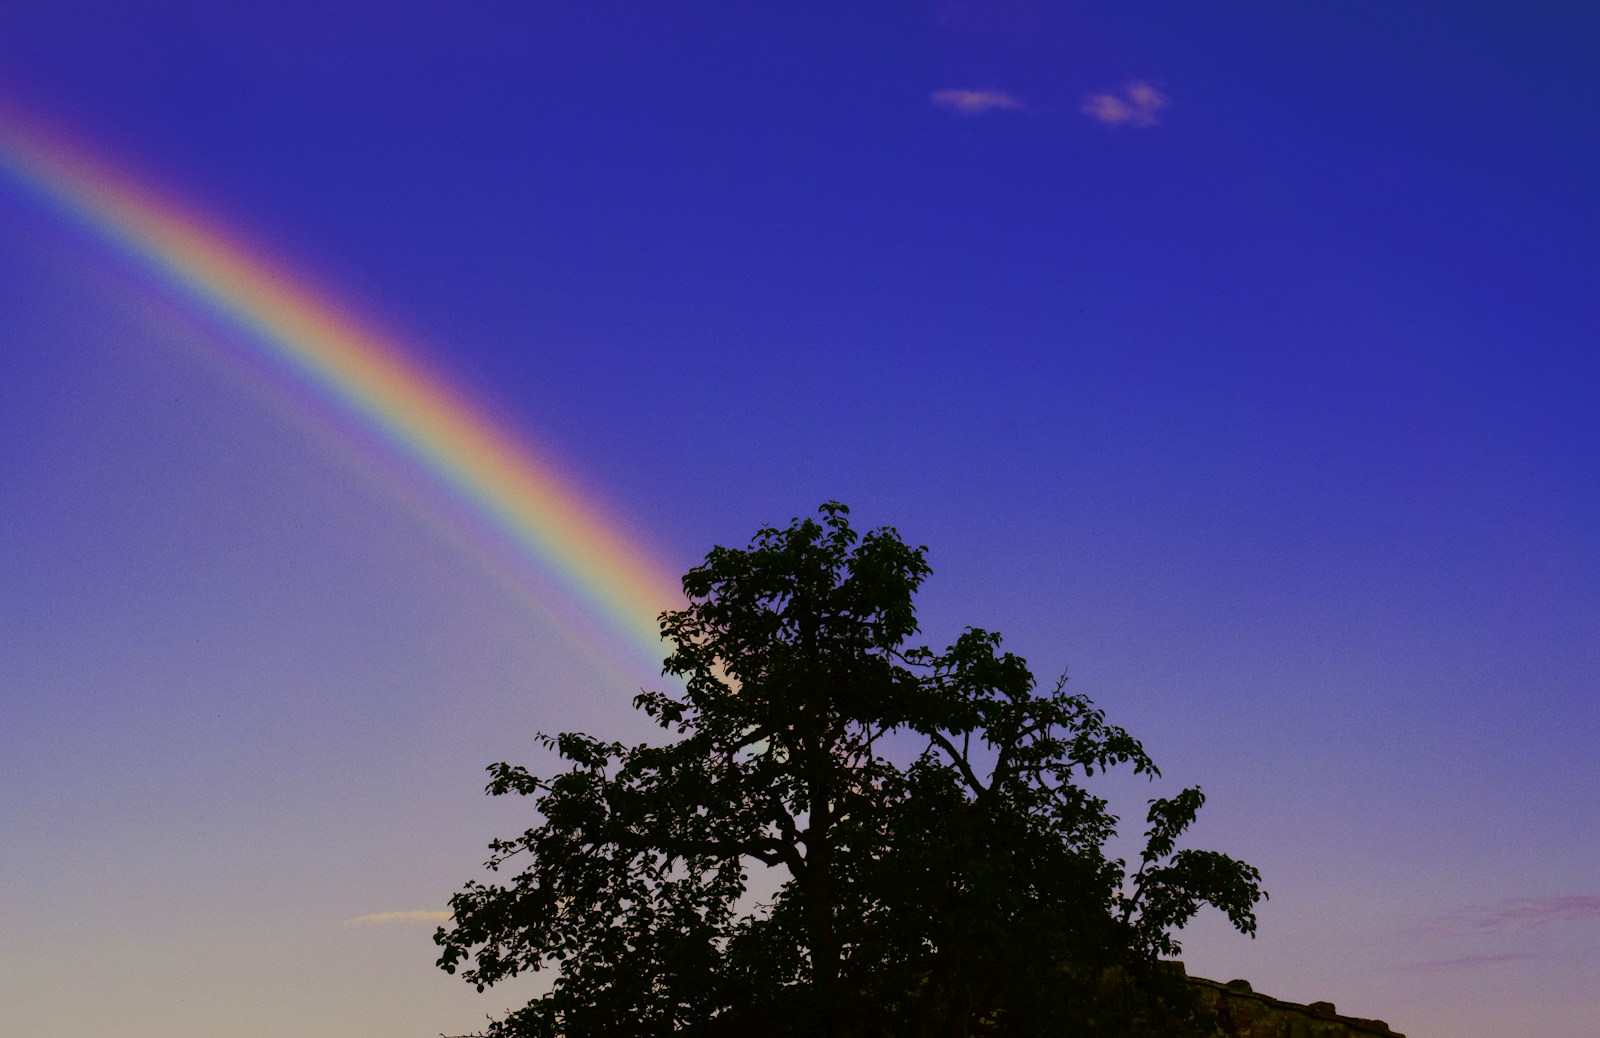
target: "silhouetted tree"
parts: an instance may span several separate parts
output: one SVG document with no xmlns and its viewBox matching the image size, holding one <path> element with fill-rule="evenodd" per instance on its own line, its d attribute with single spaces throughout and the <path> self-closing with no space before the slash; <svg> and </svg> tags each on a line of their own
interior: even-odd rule
<svg viewBox="0 0 1600 1038">
<path fill-rule="evenodd" d="M 533 795 L 541 822 L 518 837 L 493 842 L 488 867 L 499 873 L 521 854 L 526 867 L 505 883 L 470 882 L 452 900 L 453 926 L 438 930 L 439 965 L 480 988 L 525 971 L 554 970 L 549 992 L 490 1026 L 495 1038 L 622 1035 L 1179 1035 L 1194 1011 L 1180 980 L 1157 963 L 1179 949 L 1173 934 L 1206 903 L 1222 909 L 1240 932 L 1254 934 L 1259 872 L 1220 853 L 1175 848 L 1203 801 L 1198 787 L 1150 803 L 1145 849 L 1134 871 L 1105 852 L 1118 820 L 1079 780 L 1119 764 L 1154 778 L 1159 772 L 1138 742 L 1061 682 L 1041 695 L 1023 659 L 1000 651 L 998 635 L 970 628 L 943 654 L 905 645 L 918 630 L 912 596 L 929 572 L 924 548 L 910 548 L 888 527 L 858 537 L 838 503 L 784 529 L 763 528 L 746 550 L 717 548 L 682 580 L 689 606 L 661 615 L 662 631 L 675 647 L 664 668 L 685 680 L 685 693 L 644 692 L 635 701 L 670 737 L 661 745 L 626 746 L 575 733 L 539 737 L 571 766 L 548 780 L 505 762 L 491 766 L 488 793 Z M 753 905 L 746 892 L 759 865 L 782 880 L 767 904 Z"/>
</svg>

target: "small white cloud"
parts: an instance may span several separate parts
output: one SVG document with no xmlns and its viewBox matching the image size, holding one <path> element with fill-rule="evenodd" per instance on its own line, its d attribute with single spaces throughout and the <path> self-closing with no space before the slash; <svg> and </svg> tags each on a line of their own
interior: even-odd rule
<svg viewBox="0 0 1600 1038">
<path fill-rule="evenodd" d="M 1148 81 L 1134 80 L 1124 85 L 1119 92 L 1104 92 L 1089 96 L 1079 108 L 1082 113 L 1108 126 L 1150 127 L 1159 124 L 1158 113 L 1170 104 L 1169 97 Z"/>
<path fill-rule="evenodd" d="M 944 89 L 933 92 L 930 98 L 934 104 L 951 110 L 963 115 L 978 115 L 997 110 L 1019 110 L 1026 107 L 1020 99 L 1002 90 L 988 88 L 984 89 Z"/>
<path fill-rule="evenodd" d="M 452 913 L 448 911 L 435 911 L 415 910 L 376 913 L 358 916 L 344 920 L 345 925 L 354 926 L 366 926 L 399 923 L 443 923 L 452 920 Z"/>
</svg>

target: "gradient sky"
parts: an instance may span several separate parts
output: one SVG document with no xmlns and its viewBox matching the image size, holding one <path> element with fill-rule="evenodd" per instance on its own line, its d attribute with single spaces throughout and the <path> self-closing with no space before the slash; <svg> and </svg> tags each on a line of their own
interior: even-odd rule
<svg viewBox="0 0 1600 1038">
<path fill-rule="evenodd" d="M 1211 797 L 1192 840 L 1256 863 L 1271 894 L 1252 942 L 1208 916 L 1187 931 L 1190 971 L 1389 1022 L 1413 1038 L 1591 1038 L 1600 1006 L 1600 268 L 1600 17 L 1576 4 L 1246 4 L 908 3 L 861 5 L 530 3 L 102 3 L 14 0 L 0 9 L 0 109 L 79 142 L 383 328 L 518 436 L 668 573 L 831 498 L 931 549 L 923 628 L 941 646 L 968 623 L 999 630 L 1046 681 L 1061 671 L 1143 740 L 1169 777 L 1153 791 L 1125 781 L 1111 790 L 1136 823 L 1145 797 L 1199 781 Z M 551 622 L 584 606 L 552 577 L 489 572 L 471 516 L 364 436 L 253 373 L 239 330 L 114 253 L 0 170 L 0 1029 L 37 1038 L 383 1038 L 467 1032 L 526 997 L 526 987 L 477 993 L 433 968 L 433 914 L 528 812 L 481 796 L 488 761 L 533 761 L 536 729 L 638 735 L 627 700 L 650 680 L 603 631 Z"/>
</svg>

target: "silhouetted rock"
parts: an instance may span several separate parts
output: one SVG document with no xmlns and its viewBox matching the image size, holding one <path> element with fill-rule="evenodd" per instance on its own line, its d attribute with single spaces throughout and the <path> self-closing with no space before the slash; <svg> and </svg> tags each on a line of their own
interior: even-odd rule
<svg viewBox="0 0 1600 1038">
<path fill-rule="evenodd" d="M 1225 1038 L 1363 1038 L 1368 1035 L 1386 1038 L 1405 1038 L 1380 1020 L 1341 1016 L 1332 1002 L 1320 1001 L 1305 1005 L 1279 1000 L 1253 991 L 1248 981 L 1234 980 L 1225 984 L 1191 976 L 1189 982 L 1197 992 L 1202 1005 L 1216 1015 L 1220 1026 L 1219 1034 Z"/>
</svg>

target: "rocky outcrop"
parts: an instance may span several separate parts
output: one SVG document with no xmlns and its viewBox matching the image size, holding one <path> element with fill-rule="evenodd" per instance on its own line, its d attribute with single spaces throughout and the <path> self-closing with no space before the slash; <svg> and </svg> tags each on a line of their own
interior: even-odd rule
<svg viewBox="0 0 1600 1038">
<path fill-rule="evenodd" d="M 1315 1002 L 1308 1005 L 1287 1002 L 1254 992 L 1247 981 L 1235 980 L 1225 984 L 1191 976 L 1188 981 L 1196 990 L 1204 1006 L 1216 1014 L 1220 1025 L 1220 1034 L 1229 1038 L 1404 1038 L 1380 1020 L 1344 1016 L 1337 1013 L 1334 1004 L 1327 1002 Z"/>
</svg>

